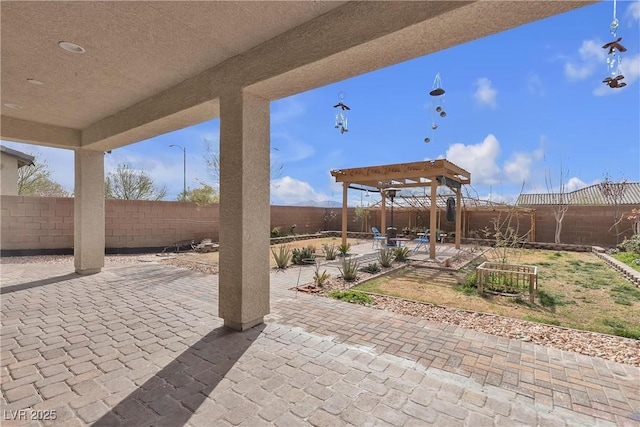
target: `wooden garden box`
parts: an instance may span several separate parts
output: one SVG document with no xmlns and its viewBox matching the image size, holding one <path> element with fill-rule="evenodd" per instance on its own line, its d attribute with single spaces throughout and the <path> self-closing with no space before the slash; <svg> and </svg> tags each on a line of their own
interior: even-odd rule
<svg viewBox="0 0 640 427">
<path fill-rule="evenodd" d="M 537 286 L 537 267 L 524 265 L 496 263 L 494 262 L 483 262 L 477 269 L 476 275 L 477 279 L 478 293 L 482 294 L 485 288 L 498 293 L 513 295 L 524 294 L 528 292 L 530 302 L 534 303 Z"/>
</svg>

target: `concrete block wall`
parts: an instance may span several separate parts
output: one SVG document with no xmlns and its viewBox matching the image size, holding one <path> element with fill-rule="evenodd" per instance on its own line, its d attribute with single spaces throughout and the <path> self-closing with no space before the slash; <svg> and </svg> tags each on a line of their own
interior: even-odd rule
<svg viewBox="0 0 640 427">
<path fill-rule="evenodd" d="M 106 199 L 105 204 L 105 244 L 107 249 L 154 248 L 163 248 L 182 241 L 199 241 L 205 238 L 219 240 L 219 208 L 217 204 L 201 206 L 194 203 L 171 201 L 139 201 Z M 73 198 L 28 197 L 3 195 L 0 200 L 1 212 L 0 249 L 5 253 L 34 250 L 65 250 L 69 252 L 73 249 L 74 215 Z M 325 229 L 325 225 L 334 230 L 340 230 L 341 208 L 333 208 L 271 206 L 271 228 L 280 227 L 284 235 L 290 231 L 291 225 L 296 224 L 296 234 L 314 233 Z M 360 231 L 359 222 L 354 222 L 354 209 L 349 209 L 349 231 Z"/>
<path fill-rule="evenodd" d="M 571 206 L 567 211 L 563 220 L 561 239 L 562 243 L 596 245 L 606 247 L 612 247 L 616 245 L 615 230 L 608 230 L 614 225 L 614 207 L 584 206 L 577 207 Z M 547 207 L 536 208 L 537 241 L 553 242 L 554 240 L 556 222 L 551 208 Z M 629 237 L 633 234 L 631 221 L 626 218 L 631 210 L 632 206 L 621 206 L 620 215 L 624 214 L 618 230 L 622 233 L 619 237 L 619 242 L 623 241 L 625 237 Z"/>
<path fill-rule="evenodd" d="M 153 248 L 171 245 L 177 242 L 193 240 L 199 241 L 205 238 L 211 238 L 217 241 L 219 230 L 219 218 L 218 205 L 199 205 L 187 202 L 147 201 L 135 201 L 107 199 L 105 205 L 105 239 L 107 248 L 127 248 L 146 247 Z"/>
<path fill-rule="evenodd" d="M 29 197 L 2 195 L 1 200 L 0 221 L 1 225 L 0 232 L 0 248 L 4 250 L 23 249 L 73 248 L 74 211 L 72 198 Z"/>
<path fill-rule="evenodd" d="M 116 200 L 108 199 L 105 204 L 105 219 L 106 249 L 136 248 L 158 248 L 170 246 L 178 242 L 210 238 L 217 242 L 219 235 L 219 222 L 218 205 L 200 206 L 194 203 L 161 201 L 157 202 Z M 0 247 L 3 253 L 24 250 L 71 250 L 73 246 L 74 218 L 73 198 L 28 197 L 3 195 L 0 199 L 1 214 Z M 616 245 L 616 237 L 609 229 L 613 223 L 613 209 L 609 207 L 570 207 L 563 222 L 562 243 L 611 247 Z M 341 229 L 341 208 L 300 207 L 290 206 L 271 206 L 271 228 L 280 227 L 283 234 L 287 234 L 295 223 L 297 234 L 315 233 L 321 230 L 331 230 L 336 231 Z M 536 242 L 553 242 L 555 227 L 553 212 L 549 207 L 539 207 L 536 212 Z M 397 210 L 394 214 L 394 224 L 398 229 L 429 223 L 429 215 Z M 468 231 L 492 228 L 491 222 L 498 212 L 469 212 Z M 348 213 L 348 231 L 360 232 L 362 228 L 360 221 L 355 221 L 355 209 L 349 208 Z M 632 235 L 631 222 L 625 218 L 620 225 L 621 235 L 619 240 Z M 381 227 L 380 214 L 372 211 L 365 233 L 369 231 L 371 226 Z M 521 232 L 526 233 L 530 225 L 529 214 L 522 214 L 519 218 Z M 439 227 L 445 231 L 452 231 L 454 225 L 443 217 Z M 631 212 L 631 206 L 621 207 L 621 212 Z M 391 225 L 390 212 L 387 212 L 387 225 Z"/>
</svg>

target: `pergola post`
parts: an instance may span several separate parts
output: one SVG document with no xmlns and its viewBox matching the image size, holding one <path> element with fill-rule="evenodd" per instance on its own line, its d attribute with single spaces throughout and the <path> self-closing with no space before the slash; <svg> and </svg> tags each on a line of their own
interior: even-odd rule
<svg viewBox="0 0 640 427">
<path fill-rule="evenodd" d="M 346 246 L 347 240 L 347 236 L 348 212 L 347 208 L 348 198 L 348 188 L 351 183 L 343 182 L 343 187 L 342 210 L 341 230 L 342 236 L 342 244 Z"/>
<path fill-rule="evenodd" d="M 381 203 L 381 228 L 380 233 L 381 231 L 382 235 L 386 236 L 386 199 L 384 191 L 381 191 L 381 198 L 382 196 Z"/>
<path fill-rule="evenodd" d="M 456 200 L 455 223 L 455 248 L 460 250 L 461 238 L 461 229 L 462 231 L 461 220 L 462 216 L 461 211 L 462 210 L 461 203 L 461 188 L 456 190 Z"/>
<path fill-rule="evenodd" d="M 436 249 L 437 229 L 436 231 L 437 223 L 436 219 L 437 209 L 437 188 L 435 176 L 431 181 L 430 208 L 430 235 L 429 242 L 430 246 L 429 255 L 430 259 L 436 259 Z"/>
<path fill-rule="evenodd" d="M 535 242 L 536 240 L 536 211 L 534 210 L 530 212 L 530 231 L 531 229 L 530 241 Z"/>
</svg>

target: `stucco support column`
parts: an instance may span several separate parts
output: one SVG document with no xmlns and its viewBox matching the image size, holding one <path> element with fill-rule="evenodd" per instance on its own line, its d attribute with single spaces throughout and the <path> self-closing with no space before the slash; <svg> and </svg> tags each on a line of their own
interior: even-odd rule
<svg viewBox="0 0 640 427">
<path fill-rule="evenodd" d="M 436 257 L 437 226 L 437 222 L 436 218 L 437 214 L 437 197 L 436 199 L 437 191 L 437 182 L 434 177 L 431 181 L 430 208 L 430 238 L 429 236 L 430 249 L 429 253 L 430 259 L 435 259 Z"/>
<path fill-rule="evenodd" d="M 77 148 L 75 152 L 74 164 L 75 169 L 74 202 L 74 264 L 76 273 L 84 275 L 98 273 L 104 265 L 105 239 L 105 206 L 104 183 L 104 152 Z"/>
<path fill-rule="evenodd" d="M 347 244 L 347 236 L 348 232 L 347 228 L 348 222 L 348 212 L 347 208 L 348 200 L 348 188 L 351 183 L 343 182 L 343 190 L 342 207 L 341 224 L 342 244 L 345 245 Z"/>
<path fill-rule="evenodd" d="M 455 223 L 455 248 L 460 249 L 462 229 L 461 222 L 462 215 L 461 196 L 461 188 L 456 190 L 456 200 Z"/>
<path fill-rule="evenodd" d="M 220 233 L 219 316 L 223 318 L 225 326 L 242 331 L 261 323 L 270 310 L 269 257 L 270 205 L 270 116 L 268 100 L 237 88 L 228 91 L 220 97 Z"/>
</svg>

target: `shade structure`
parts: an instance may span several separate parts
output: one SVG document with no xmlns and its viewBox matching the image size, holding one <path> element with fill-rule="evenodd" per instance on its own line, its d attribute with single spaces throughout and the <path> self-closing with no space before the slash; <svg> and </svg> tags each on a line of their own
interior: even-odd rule
<svg viewBox="0 0 640 427">
<path fill-rule="evenodd" d="M 431 198 L 435 207 L 436 192 L 439 185 L 446 185 L 456 193 L 456 204 L 460 207 L 461 191 L 462 185 L 471 184 L 470 173 L 464 169 L 445 159 L 437 160 L 384 165 L 332 170 L 331 175 L 339 182 L 343 182 L 342 229 L 342 244 L 346 243 L 347 235 L 347 194 L 349 186 L 354 184 L 378 190 L 382 196 L 382 222 L 381 226 L 383 233 L 386 229 L 385 211 L 386 207 L 384 190 L 390 188 L 400 189 L 404 188 L 431 187 Z M 461 230 L 460 221 L 460 208 L 456 212 L 456 227 L 455 244 L 456 248 L 460 247 Z M 430 258 L 435 259 L 436 240 L 431 238 L 430 245 Z M 436 230 L 436 219 L 434 214 L 430 216 L 430 229 Z"/>
</svg>

